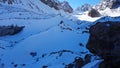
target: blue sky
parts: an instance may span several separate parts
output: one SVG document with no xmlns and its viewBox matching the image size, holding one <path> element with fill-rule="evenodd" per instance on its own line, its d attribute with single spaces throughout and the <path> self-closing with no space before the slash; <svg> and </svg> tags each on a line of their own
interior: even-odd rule
<svg viewBox="0 0 120 68">
<path fill-rule="evenodd" d="M 86 3 L 89 4 L 93 4 L 91 5 L 97 4 L 101 1 L 99 0 L 65 0 L 69 2 L 69 3 L 74 9 L 78 7 L 76 6 L 80 6 Z M 61 1 L 66 1 L 64 0 L 58 0 Z"/>
</svg>

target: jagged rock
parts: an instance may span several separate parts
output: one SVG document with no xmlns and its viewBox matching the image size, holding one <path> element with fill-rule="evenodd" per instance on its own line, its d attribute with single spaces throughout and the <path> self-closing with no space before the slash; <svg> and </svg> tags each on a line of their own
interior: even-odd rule
<svg viewBox="0 0 120 68">
<path fill-rule="evenodd" d="M 16 26 L 10 25 L 12 26 L 0 26 L 0 36 L 13 35 L 18 33 L 23 30 L 24 26 L 18 27 L 20 26 Z"/>
<path fill-rule="evenodd" d="M 96 55 L 97 55 L 104 59 L 104 61 L 100 64 L 100 68 L 119 68 L 120 66 L 119 67 L 120 63 L 120 22 L 112 22 L 108 21 L 106 22 L 99 22 L 92 26 L 91 25 L 90 32 L 90 36 L 89 40 L 87 44 L 87 49 L 88 47 L 89 51 Z"/>
<path fill-rule="evenodd" d="M 39 0 L 42 2 L 47 5 L 56 9 L 57 10 L 59 10 L 61 8 L 60 3 L 60 2 L 56 0 L 57 1 L 53 0 Z"/>
<path fill-rule="evenodd" d="M 57 0 L 37 0 L 40 1 L 52 8 L 56 9 L 57 10 L 62 10 L 69 13 L 72 13 L 73 11 L 72 7 L 71 7 L 67 1 L 61 2 L 60 2 Z M 33 0 L 29 1 L 31 0 L 23 1 L 25 0 L 0 0 L 1 3 L 7 3 L 11 5 L 12 4 L 21 4 L 29 7 L 33 9 L 36 9 L 32 6 L 35 6 L 37 10 L 41 10 L 40 7 L 41 6 L 36 5 Z M 23 3 L 26 2 L 28 3 Z"/>
<path fill-rule="evenodd" d="M 65 1 L 61 3 L 62 9 L 66 12 L 72 13 L 73 11 L 72 7 L 71 7 L 67 1 Z"/>
<path fill-rule="evenodd" d="M 61 2 L 60 2 L 57 0 L 41 0 L 41 2 L 45 3 L 47 5 L 56 9 L 57 10 L 64 10 L 66 12 L 72 13 L 73 11 L 72 7 L 71 7 L 67 1 Z"/>
<path fill-rule="evenodd" d="M 95 17 L 99 17 L 100 15 L 101 14 L 97 11 L 98 10 L 92 9 L 88 12 L 88 16 Z"/>
<path fill-rule="evenodd" d="M 107 8 L 114 9 L 120 7 L 120 0 L 102 0 L 100 4 L 96 6 L 98 8 L 96 9 L 103 10 Z"/>
<path fill-rule="evenodd" d="M 88 11 L 92 9 L 92 6 L 89 4 L 86 4 L 82 5 L 82 6 L 77 8 L 75 11 L 82 12 Z"/>
</svg>

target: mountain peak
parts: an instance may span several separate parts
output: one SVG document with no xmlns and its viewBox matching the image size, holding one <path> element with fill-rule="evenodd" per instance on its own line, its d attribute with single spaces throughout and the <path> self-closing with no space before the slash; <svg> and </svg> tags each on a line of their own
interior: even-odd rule
<svg viewBox="0 0 120 68">
<path fill-rule="evenodd" d="M 107 8 L 114 9 L 120 7 L 120 0 L 102 0 L 100 4 L 98 5 L 98 9 L 103 10 Z"/>
<path fill-rule="evenodd" d="M 62 10 L 69 13 L 72 13 L 73 11 L 72 7 L 71 7 L 67 1 L 62 2 L 62 3 L 57 0 L 0 0 L 1 3 L 5 3 L 10 5 L 17 4 L 21 5 L 28 8 L 40 10 L 44 10 L 39 8 L 41 8 L 40 4 L 41 5 L 43 3 L 44 4 L 50 7 L 50 8 L 54 8 L 56 10 Z M 42 3 L 40 3 L 41 1 Z M 45 8 L 44 7 L 44 9 L 45 9 Z"/>
<path fill-rule="evenodd" d="M 57 10 L 62 10 L 66 12 L 72 13 L 73 11 L 72 7 L 71 7 L 67 1 L 61 2 L 60 2 L 57 0 L 41 0 L 41 2 L 45 3 L 47 5 L 56 9 Z"/>
</svg>

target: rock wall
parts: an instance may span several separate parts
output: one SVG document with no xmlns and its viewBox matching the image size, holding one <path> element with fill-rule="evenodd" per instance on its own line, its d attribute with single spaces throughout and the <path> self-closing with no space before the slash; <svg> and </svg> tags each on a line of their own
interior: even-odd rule
<svg viewBox="0 0 120 68">
<path fill-rule="evenodd" d="M 104 59 L 104 60 L 100 65 L 99 67 L 102 68 L 120 68 L 120 22 L 114 22 L 108 21 L 106 22 L 99 22 L 92 26 L 91 25 L 90 32 L 90 36 L 89 40 L 87 44 L 87 49 L 89 49 L 89 51 L 96 55 L 97 55 Z"/>
</svg>

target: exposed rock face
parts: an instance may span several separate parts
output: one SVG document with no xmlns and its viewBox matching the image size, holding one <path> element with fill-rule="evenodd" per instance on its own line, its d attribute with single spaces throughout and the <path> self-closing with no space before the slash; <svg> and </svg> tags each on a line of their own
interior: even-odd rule
<svg viewBox="0 0 120 68">
<path fill-rule="evenodd" d="M 66 12 L 72 13 L 73 11 L 72 7 L 71 7 L 67 1 L 61 2 L 60 2 L 57 0 L 38 0 L 49 6 L 50 7 L 55 8 L 57 10 L 62 10 Z M 14 4 L 22 4 L 23 5 L 24 4 L 24 0 L 0 0 L 0 2 L 5 3 L 12 4 L 16 3 Z M 34 8 L 32 7 L 33 5 L 37 8 L 40 8 L 38 6 L 33 3 L 32 4 L 32 0 L 29 0 L 25 2 L 29 2 L 24 6 L 29 5 L 27 6 Z"/>
<path fill-rule="evenodd" d="M 95 17 L 99 17 L 100 15 L 100 14 L 97 10 L 93 9 L 91 9 L 88 14 L 88 16 Z"/>
<path fill-rule="evenodd" d="M 51 7 L 56 8 L 54 9 L 58 10 L 62 7 L 59 5 L 61 5 L 59 1 L 55 0 L 39 0 L 42 2 Z"/>
<path fill-rule="evenodd" d="M 65 1 L 61 3 L 62 9 L 66 12 L 72 13 L 73 11 L 72 7 L 71 7 L 67 1 Z"/>
<path fill-rule="evenodd" d="M 18 33 L 23 30 L 24 26 L 20 27 L 11 25 L 12 26 L 0 26 L 0 36 L 13 35 Z"/>
<path fill-rule="evenodd" d="M 92 6 L 89 4 L 86 4 L 82 5 L 82 6 L 77 8 L 76 11 L 83 12 L 88 11 L 92 9 Z"/>
<path fill-rule="evenodd" d="M 90 36 L 89 40 L 87 44 L 87 48 L 88 48 L 91 53 L 92 51 L 92 53 L 97 55 L 104 59 L 104 61 L 100 64 L 100 68 L 120 68 L 119 64 L 120 66 L 120 22 L 113 22 L 107 21 L 109 22 L 99 22 L 96 24 L 92 26 L 91 25 L 90 32 Z"/>
<path fill-rule="evenodd" d="M 107 8 L 114 9 L 120 7 L 120 0 L 102 0 L 100 4 L 99 4 L 97 8 L 101 10 L 103 10 Z"/>
<path fill-rule="evenodd" d="M 55 0 L 41 0 L 41 2 L 45 3 L 47 5 L 56 9 L 56 10 L 60 10 L 61 9 L 65 11 L 66 12 L 72 13 L 73 11 L 72 7 L 70 6 L 68 2 L 65 1 L 61 3 L 59 1 Z"/>
</svg>

